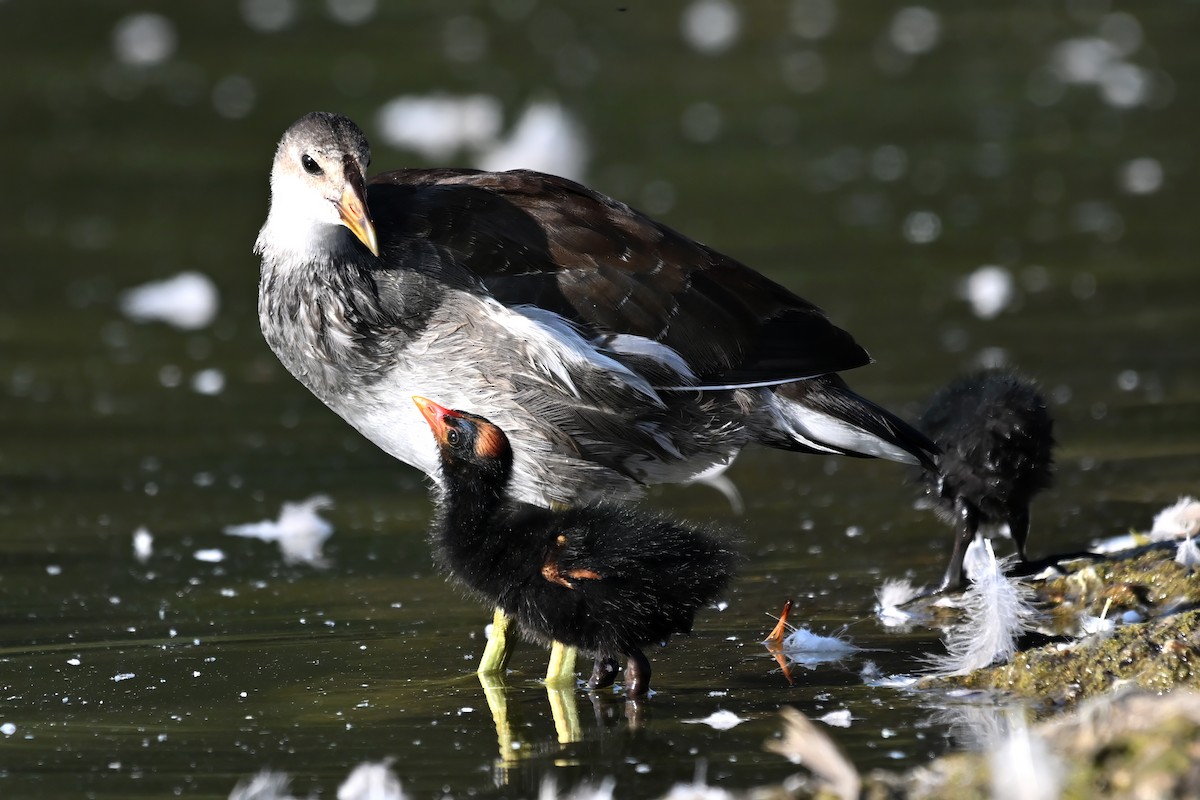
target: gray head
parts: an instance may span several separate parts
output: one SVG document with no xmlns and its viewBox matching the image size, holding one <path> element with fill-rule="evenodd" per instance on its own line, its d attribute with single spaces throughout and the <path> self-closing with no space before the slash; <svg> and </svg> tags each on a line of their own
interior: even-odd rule
<svg viewBox="0 0 1200 800">
<path fill-rule="evenodd" d="M 278 145 L 271 173 L 271 205 L 269 215 L 256 244 L 256 252 L 284 259 L 291 255 L 302 260 L 315 254 L 322 246 L 329 248 L 335 240 L 337 226 L 345 226 L 372 253 L 378 255 L 376 235 L 365 201 L 364 172 L 370 161 L 370 150 L 365 135 L 355 123 L 343 116 L 325 112 L 313 112 L 302 117 L 287 129 Z"/>
</svg>

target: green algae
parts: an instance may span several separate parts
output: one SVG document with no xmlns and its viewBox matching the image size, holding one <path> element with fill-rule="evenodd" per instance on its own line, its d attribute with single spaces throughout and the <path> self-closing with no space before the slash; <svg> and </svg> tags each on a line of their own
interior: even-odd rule
<svg viewBox="0 0 1200 800">
<path fill-rule="evenodd" d="M 1035 583 L 1036 595 L 1053 629 L 1071 631 L 1077 628 L 1082 615 L 1115 617 L 1132 611 L 1145 621 L 1116 626 L 1112 631 L 1063 642 L 1055 642 L 1018 652 L 1010 662 L 958 676 L 930 680 L 928 685 L 1000 691 L 1028 699 L 1043 710 L 1072 707 L 1078 701 L 1130 685 L 1161 692 L 1180 687 L 1200 688 L 1200 674 L 1194 668 L 1200 661 L 1200 579 L 1173 561 L 1173 548 L 1151 547 L 1100 562 L 1075 562 L 1063 575 Z"/>
<path fill-rule="evenodd" d="M 1099 798 L 1200 797 L 1200 670 L 1200 578 L 1174 562 L 1174 546 L 1151 545 L 1097 560 L 1078 560 L 1064 566 L 1061 574 L 1031 582 L 1047 633 L 1060 634 L 1055 641 L 1021 650 L 1010 661 L 961 676 L 929 678 L 920 685 L 936 689 L 965 688 L 1012 696 L 1023 700 L 1029 715 L 1042 721 L 1029 727 L 1030 744 L 1052 764 L 1053 777 L 1014 774 L 1005 780 L 1057 780 L 1059 796 L 1067 800 Z M 956 752 L 904 772 L 875 771 L 863 777 L 860 796 L 864 800 L 986 800 L 992 796 L 993 755 L 982 752 Z M 829 788 L 804 781 L 751 793 L 746 797 L 837 797 Z M 1108 631 L 1074 639 L 1083 615 L 1123 619 L 1126 612 L 1136 612 L 1138 621 L 1118 625 Z M 1003 769 L 1019 772 L 1019 765 L 1006 764 Z"/>
<path fill-rule="evenodd" d="M 1141 623 L 1121 626 L 1108 635 L 1096 635 L 1068 645 L 1052 644 L 1017 654 L 1010 663 L 981 670 L 959 678 L 945 680 L 969 688 L 1006 691 L 1051 707 L 1068 707 L 1083 699 L 1103 694 L 1128 684 L 1155 691 L 1167 691 L 1182 686 L 1200 688 L 1200 674 L 1193 669 L 1200 658 L 1197 629 L 1200 624 L 1200 612 L 1190 611 Z"/>
<path fill-rule="evenodd" d="M 1135 611 L 1146 617 L 1157 616 L 1191 606 L 1200 606 L 1200 579 L 1174 562 L 1175 543 L 1162 543 L 1116 554 L 1105 560 L 1071 562 L 1065 574 L 1044 580 L 1034 585 L 1039 601 L 1047 608 L 1052 618 L 1066 621 L 1062 632 L 1070 631 L 1072 620 L 1085 612 L 1097 616 L 1106 611 L 1111 615 L 1126 611 Z"/>
</svg>

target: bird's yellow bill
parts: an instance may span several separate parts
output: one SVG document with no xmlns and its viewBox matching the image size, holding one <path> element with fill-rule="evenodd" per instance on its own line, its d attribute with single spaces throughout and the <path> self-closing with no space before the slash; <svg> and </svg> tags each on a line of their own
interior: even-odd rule
<svg viewBox="0 0 1200 800">
<path fill-rule="evenodd" d="M 379 256 L 378 242 L 375 229 L 367 211 L 361 190 L 351 182 L 347 182 L 338 206 L 341 221 L 374 255 Z"/>
</svg>

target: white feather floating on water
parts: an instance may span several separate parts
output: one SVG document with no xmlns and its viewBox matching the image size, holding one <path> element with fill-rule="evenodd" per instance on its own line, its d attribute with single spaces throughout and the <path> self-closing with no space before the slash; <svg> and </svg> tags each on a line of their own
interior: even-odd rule
<svg viewBox="0 0 1200 800">
<path fill-rule="evenodd" d="M 793 630 L 781 643 L 782 652 L 794 663 L 805 665 L 813 665 L 842 658 L 859 649 L 847 639 L 839 636 L 824 636 L 814 633 L 806 627 Z"/>
<path fill-rule="evenodd" d="M 400 781 L 391 769 L 391 759 L 380 762 L 364 762 L 355 767 L 338 789 L 337 800 L 405 800 L 406 796 L 403 791 Z"/>
<path fill-rule="evenodd" d="M 207 327 L 215 318 L 219 309 L 219 295 L 215 284 L 207 275 L 194 271 L 186 271 L 168 279 L 144 284 L 122 292 L 119 298 L 120 309 L 128 317 L 138 322 L 161 321 L 184 330 L 197 330 Z"/>
<path fill-rule="evenodd" d="M 333 531 L 333 525 L 318 514 L 319 510 L 332 508 L 334 502 L 326 495 L 316 495 L 298 503 L 284 502 L 278 519 L 237 525 L 225 526 L 224 533 L 228 535 L 256 538 L 265 541 L 274 541 L 278 543 L 284 559 L 288 564 L 305 563 L 320 567 L 326 564 L 322 554 L 322 547 Z"/>
<path fill-rule="evenodd" d="M 887 627 L 902 627 L 910 624 L 922 616 L 900 607 L 920 596 L 923 590 L 912 586 L 911 581 L 900 579 L 888 579 L 875 591 L 876 599 L 875 613 L 880 622 Z"/>
<path fill-rule="evenodd" d="M 849 728 L 852 723 L 852 717 L 851 712 L 847 709 L 840 709 L 840 710 L 829 712 L 816 720 L 832 727 Z"/>
<path fill-rule="evenodd" d="M 873 687 L 903 689 L 910 688 L 916 685 L 921 679 L 916 675 L 896 674 L 885 675 L 874 661 L 866 660 L 860 670 L 859 677 L 865 685 Z"/>
<path fill-rule="evenodd" d="M 391 769 L 391 760 L 380 762 L 364 762 L 355 767 L 339 788 L 336 795 L 337 800 L 406 800 L 407 796 L 403 791 L 400 782 Z M 264 769 L 248 780 L 239 781 L 229 796 L 229 800 L 296 800 L 289 790 L 291 779 L 287 773 Z"/>
<path fill-rule="evenodd" d="M 248 780 L 239 781 L 229 795 L 229 800 L 295 800 L 294 796 L 289 793 L 290 777 L 287 773 L 264 769 Z"/>
<path fill-rule="evenodd" d="M 681 720 L 685 723 L 698 724 L 706 724 L 716 730 L 729 730 L 748 720 L 739 717 L 736 713 L 726 710 L 719 710 L 711 714 L 705 718 Z"/>
<path fill-rule="evenodd" d="M 674 784 L 668 792 L 660 800 L 735 800 L 735 795 L 726 789 L 701 782 L 688 784 L 680 783 Z"/>
<path fill-rule="evenodd" d="M 807 627 L 797 628 L 789 623 L 788 619 L 792 606 L 792 600 L 787 600 L 776 625 L 766 639 L 762 642 L 775 657 L 791 683 L 791 679 L 787 664 L 796 663 L 810 668 L 821 663 L 838 660 L 859 649 L 847 639 L 836 634 L 832 636 L 824 636 L 811 632 Z M 785 635 L 786 630 L 792 631 Z"/>
<path fill-rule="evenodd" d="M 963 621 L 949 630 L 946 639 L 947 655 L 934 663 L 933 674 L 940 676 L 964 675 L 997 662 L 1007 662 L 1016 653 L 1016 643 L 1021 633 L 1029 629 L 1036 612 L 1031 603 L 1031 590 L 1019 582 L 1005 577 L 1004 568 L 1012 561 L 1012 557 L 1000 560 L 996 558 L 989 541 L 977 538 L 969 547 L 985 547 L 981 562 L 989 566 L 971 578 L 971 585 L 962 597 Z"/>
<path fill-rule="evenodd" d="M 221 563 L 225 558 L 225 553 L 218 548 L 205 548 L 194 551 L 193 556 L 198 561 L 209 563 Z"/>
</svg>

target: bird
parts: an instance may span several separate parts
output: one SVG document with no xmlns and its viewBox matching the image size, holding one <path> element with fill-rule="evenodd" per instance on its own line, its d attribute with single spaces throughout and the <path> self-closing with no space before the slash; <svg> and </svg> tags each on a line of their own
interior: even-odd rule
<svg viewBox="0 0 1200 800">
<path fill-rule="evenodd" d="M 913 475 L 927 502 L 942 519 L 956 528 L 952 553 L 938 592 L 965 588 L 963 562 L 967 547 L 981 528 L 1009 528 L 1020 562 L 1027 562 L 1026 545 L 1030 523 L 1030 504 L 1034 497 L 1053 483 L 1054 448 L 1053 419 L 1037 384 L 1009 369 L 992 368 L 973 371 L 956 378 L 933 394 L 917 424 L 941 450 L 937 471 L 921 471 Z"/>
<path fill-rule="evenodd" d="M 444 407 L 420 396 L 411 398 L 433 432 L 439 451 L 441 481 L 437 484 L 436 517 L 431 529 L 432 546 L 442 568 L 480 598 L 504 610 L 527 636 L 542 643 L 560 642 L 596 657 L 588 688 L 605 688 L 616 680 L 619 654 L 626 657 L 626 694 L 631 697 L 647 695 L 652 670 L 642 648 L 651 643 L 663 643 L 675 633 L 690 634 L 697 609 L 717 598 L 729 582 L 737 556 L 718 534 L 624 505 L 592 503 L 554 510 L 509 497 L 514 453 L 505 432 L 481 416 Z"/>
<path fill-rule="evenodd" d="M 568 504 L 600 497 L 633 497 L 647 484 L 699 481 L 717 475 L 751 442 L 788 450 L 884 458 L 931 467 L 935 447 L 914 427 L 851 390 L 838 373 L 868 364 L 869 354 L 819 308 L 748 267 L 616 201 L 566 179 L 524 170 L 404 169 L 363 177 L 372 154 L 358 125 L 342 115 L 313 111 L 286 129 L 273 158 L 269 212 L 254 246 L 261 259 L 258 313 L 264 338 L 286 368 L 317 397 L 387 453 L 434 476 L 438 450 L 408 396 L 435 396 L 454 407 L 473 408 L 504 429 L 514 445 L 513 495 L 538 505 Z"/>
<path fill-rule="evenodd" d="M 410 396 L 436 397 L 450 408 L 470 408 L 506 431 L 514 453 L 509 495 L 545 507 L 566 507 L 599 499 L 634 499 L 647 484 L 718 482 L 739 452 L 750 442 L 790 451 L 876 457 L 932 468 L 936 447 L 912 425 L 851 390 L 839 373 L 869 364 L 870 355 L 818 307 L 738 261 L 673 230 L 626 205 L 568 179 L 526 170 L 497 172 L 444 168 L 394 170 L 365 178 L 372 156 L 365 134 L 351 119 L 333 112 L 311 112 L 289 126 L 276 147 L 270 174 L 270 208 L 253 247 L 261 260 L 258 307 L 262 336 L 287 370 L 330 408 L 383 451 L 437 479 L 440 451 Z M 504 636 L 496 636 L 479 663 L 480 674 L 499 672 L 507 655 Z"/>
</svg>

